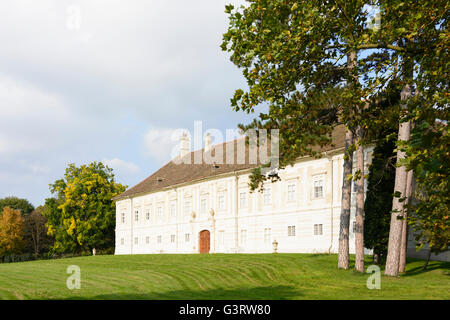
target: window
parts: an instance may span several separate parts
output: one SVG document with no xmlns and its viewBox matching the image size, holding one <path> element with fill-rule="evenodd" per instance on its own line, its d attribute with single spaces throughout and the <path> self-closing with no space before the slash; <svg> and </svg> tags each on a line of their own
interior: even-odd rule
<svg viewBox="0 0 450 320">
<path fill-rule="evenodd" d="M 163 216 L 162 207 L 158 207 L 157 210 L 157 215 L 159 220 L 162 220 Z"/>
<path fill-rule="evenodd" d="M 184 202 L 184 214 L 185 216 L 189 216 L 191 212 L 191 203 L 190 199 L 186 199 Z"/>
<path fill-rule="evenodd" d="M 218 195 L 218 209 L 220 210 L 224 210 L 225 208 L 225 196 L 224 192 L 220 192 Z"/>
<path fill-rule="evenodd" d="M 318 176 L 314 178 L 314 184 L 313 182 L 314 188 L 314 198 L 316 199 L 323 198 L 323 178 L 322 176 Z"/>
<path fill-rule="evenodd" d="M 356 221 L 354 221 L 353 224 L 353 233 L 356 233 L 357 227 Z"/>
<path fill-rule="evenodd" d="M 160 234 L 157 238 L 157 243 L 161 243 L 162 241 L 162 237 Z"/>
<path fill-rule="evenodd" d="M 121 245 L 124 245 L 124 238 L 121 238 Z"/>
<path fill-rule="evenodd" d="M 247 230 L 241 230 L 241 236 L 240 240 L 242 241 L 240 241 L 241 245 L 245 245 L 247 240 Z"/>
<path fill-rule="evenodd" d="M 288 181 L 287 190 L 287 201 L 291 202 L 295 201 L 296 197 L 296 183 L 293 181 L 289 182 Z"/>
<path fill-rule="evenodd" d="M 171 217 L 176 217 L 176 202 L 172 202 L 170 207 L 170 211 Z"/>
<path fill-rule="evenodd" d="M 239 195 L 239 204 L 240 208 L 247 208 L 247 193 L 245 192 L 241 192 Z"/>
<path fill-rule="evenodd" d="M 138 237 L 135 237 L 134 240 L 134 244 L 136 244 L 137 246 L 138 242 Z"/>
<path fill-rule="evenodd" d="M 271 203 L 271 188 L 264 188 L 263 191 L 263 201 L 264 205 L 270 205 Z"/>
<path fill-rule="evenodd" d="M 150 238 L 148 235 L 146 238 L 146 244 L 149 244 L 150 242 Z"/>
<path fill-rule="evenodd" d="M 224 245 L 224 231 L 222 230 L 220 230 L 218 236 L 219 241 L 219 245 L 222 246 Z"/>
<path fill-rule="evenodd" d="M 121 214 L 121 220 L 124 225 L 125 222 L 125 214 L 123 211 Z"/>
<path fill-rule="evenodd" d="M 188 233 L 186 234 L 185 235 L 185 242 L 189 242 L 190 240 L 190 234 Z"/>
<path fill-rule="evenodd" d="M 145 216 L 146 214 L 146 220 L 149 221 L 150 219 L 150 209 L 146 209 Z"/>
<path fill-rule="evenodd" d="M 266 244 L 270 244 L 271 238 L 271 228 L 265 228 L 264 231 L 264 243 Z"/>
<path fill-rule="evenodd" d="M 295 226 L 288 226 L 288 236 L 291 237 L 295 237 L 296 233 L 295 235 Z"/>
<path fill-rule="evenodd" d="M 175 235 L 171 235 L 171 243 L 175 243 Z"/>
<path fill-rule="evenodd" d="M 323 225 L 321 224 L 314 224 L 314 235 L 322 235 L 323 233 Z"/>
<path fill-rule="evenodd" d="M 207 200 L 206 198 L 202 198 L 200 201 L 200 213 L 202 214 L 206 214 L 207 210 Z"/>
<path fill-rule="evenodd" d="M 139 211 L 137 210 L 135 210 L 135 221 L 138 221 L 139 219 Z"/>
</svg>

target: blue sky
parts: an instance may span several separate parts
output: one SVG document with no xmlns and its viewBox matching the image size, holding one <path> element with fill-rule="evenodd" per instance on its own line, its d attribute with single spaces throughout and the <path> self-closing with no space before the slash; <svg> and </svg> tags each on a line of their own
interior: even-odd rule
<svg viewBox="0 0 450 320">
<path fill-rule="evenodd" d="M 219 46 L 227 25 L 227 17 L 223 10 L 226 3 L 240 4 L 244 1 L 200 0 L 191 1 L 173 0 L 134 1 L 106 0 L 67 1 L 61 0 L 2 0 L 0 4 L 0 41 L 2 45 L 0 52 L 0 197 L 12 195 L 29 199 L 35 205 L 40 205 L 50 195 L 48 185 L 63 176 L 67 163 L 82 164 L 97 160 L 106 162 L 114 169 L 118 181 L 131 186 L 145 178 L 169 160 L 175 143 L 171 139 L 171 133 L 178 128 L 193 130 L 194 120 L 203 120 L 203 129 L 216 128 L 225 133 L 226 128 L 235 129 L 238 123 L 250 121 L 251 116 L 234 112 L 228 102 L 235 89 L 245 86 L 243 77 Z"/>
</svg>

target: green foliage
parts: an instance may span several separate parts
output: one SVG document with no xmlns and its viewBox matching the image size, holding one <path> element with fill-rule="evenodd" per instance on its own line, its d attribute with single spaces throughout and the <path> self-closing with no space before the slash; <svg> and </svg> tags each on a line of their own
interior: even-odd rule
<svg viewBox="0 0 450 320">
<path fill-rule="evenodd" d="M 450 185 L 449 181 L 450 171 L 449 161 L 450 157 L 450 137 L 448 125 L 441 122 L 430 123 L 425 120 L 413 130 L 412 135 L 411 142 L 406 148 L 409 157 L 407 163 L 414 171 L 417 183 L 415 197 L 417 200 L 409 208 L 411 218 L 409 222 L 415 230 L 417 234 L 416 240 L 422 245 L 428 243 L 432 252 L 436 253 L 447 250 L 450 245 Z"/>
<path fill-rule="evenodd" d="M 249 0 L 247 6 L 236 9 L 231 5 L 226 7 L 226 12 L 229 16 L 229 29 L 223 36 L 222 50 L 231 52 L 231 61 L 242 70 L 249 90 L 237 89 L 231 101 L 234 110 L 252 113 L 259 106 L 267 106 L 269 110 L 260 113 L 255 121 L 240 128 L 280 128 L 280 167 L 284 167 L 304 155 L 317 155 L 312 146 L 329 144 L 331 130 L 337 123 L 344 123 L 352 132 L 359 124 L 366 130 L 375 130 L 390 116 L 389 111 L 379 112 L 371 107 L 363 106 L 365 100 L 375 105 L 377 97 L 388 95 L 394 86 L 401 88 L 405 84 L 414 83 L 420 94 L 408 102 L 409 111 L 419 108 L 419 98 L 428 101 L 427 106 L 435 105 L 439 96 L 439 106 L 445 105 L 449 65 L 448 52 L 450 37 L 448 31 L 449 3 L 445 0 L 403 1 L 324 1 L 307 0 L 297 1 Z M 366 5 L 377 6 L 380 10 L 381 28 L 369 28 Z M 351 51 L 357 54 L 356 66 L 349 68 L 345 58 Z M 253 186 L 265 180 L 252 175 Z M 400 114 L 396 120 L 400 121 L 404 114 Z"/>
<path fill-rule="evenodd" d="M 90 252 L 93 248 L 102 249 L 114 246 L 115 210 L 115 205 L 111 199 L 124 191 L 126 187 L 116 183 L 111 169 L 99 162 L 95 162 L 77 167 L 73 164 L 69 165 L 63 178 L 50 185 L 50 190 L 57 197 L 46 199 L 43 215 L 48 219 L 48 232 L 55 240 L 53 247 L 53 252 Z"/>
<path fill-rule="evenodd" d="M 389 136 L 381 138 L 374 149 L 368 181 L 367 194 L 364 206 L 364 246 L 369 249 L 373 249 L 374 255 L 377 255 L 379 264 L 384 262 L 387 254 L 387 248 L 389 237 L 390 224 L 395 178 L 395 165 L 396 161 L 395 144 L 396 136 Z"/>
<path fill-rule="evenodd" d="M 34 207 L 28 200 L 12 196 L 11 197 L 7 197 L 0 199 L 0 212 L 2 212 L 5 207 L 8 207 L 15 210 L 19 210 L 24 217 L 30 214 L 34 209 Z"/>
<path fill-rule="evenodd" d="M 344 2 L 340 9 L 334 2 L 319 2 L 310 0 L 298 1 L 285 1 L 251 0 L 248 6 L 236 10 L 231 5 L 226 7 L 226 11 L 229 15 L 229 29 L 223 36 L 222 50 L 231 52 L 231 61 L 243 70 L 243 74 L 247 81 L 248 90 L 237 89 L 230 103 L 234 110 L 255 113 L 256 107 L 267 106 L 267 111 L 259 113 L 259 117 L 247 125 L 240 125 L 240 129 L 280 129 L 280 168 L 294 163 L 299 157 L 307 155 L 319 157 L 318 147 L 331 144 L 331 133 L 334 127 L 342 122 L 348 124 L 355 119 L 361 119 L 361 113 L 356 112 L 363 103 L 361 99 L 361 89 L 355 78 L 355 69 L 347 69 L 345 57 L 360 42 L 361 32 L 364 28 L 363 1 Z M 267 178 L 260 175 L 255 171 L 251 176 L 250 186 L 253 190 L 262 184 Z M 357 29 L 348 22 L 349 17 L 358 25 Z M 356 129 L 356 123 L 350 124 Z"/>
<path fill-rule="evenodd" d="M 367 134 L 361 143 L 372 140 L 380 126 L 412 120 L 416 125 L 409 142 L 398 142 L 396 146 L 407 151 L 405 163 L 417 176 L 418 203 L 410 210 L 415 210 L 411 222 L 420 232 L 419 238 L 429 243 L 435 252 L 448 248 L 449 230 L 449 175 L 448 104 L 450 59 L 448 55 L 450 46 L 449 20 L 450 4 L 447 0 L 404 1 L 400 0 L 348 1 L 325 1 L 305 0 L 299 1 L 249 0 L 247 6 L 236 9 L 231 5 L 225 7 L 229 18 L 229 27 L 223 38 L 222 49 L 231 53 L 231 61 L 242 70 L 249 90 L 237 89 L 230 102 L 234 110 L 253 113 L 259 105 L 267 107 L 253 122 L 240 128 L 280 128 L 280 169 L 304 155 L 318 156 L 311 146 L 330 143 L 330 131 L 339 123 L 344 123 L 352 132 L 359 124 Z M 405 108 L 399 113 L 398 104 L 392 103 L 392 108 L 377 108 L 377 101 L 398 93 L 406 84 L 413 86 L 414 94 L 405 102 Z M 364 5 L 373 5 L 380 8 L 381 28 L 373 29 L 368 26 Z M 255 189 L 268 179 L 255 170 L 251 176 L 250 188 Z M 357 52 L 357 65 L 349 69 L 345 57 L 352 52 Z M 370 103 L 363 108 L 363 101 Z"/>
</svg>

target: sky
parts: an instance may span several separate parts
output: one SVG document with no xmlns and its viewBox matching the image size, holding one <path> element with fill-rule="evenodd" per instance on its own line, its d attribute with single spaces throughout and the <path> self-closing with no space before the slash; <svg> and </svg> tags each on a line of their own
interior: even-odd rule
<svg viewBox="0 0 450 320">
<path fill-rule="evenodd" d="M 184 128 L 193 133 L 194 121 L 202 121 L 203 130 L 214 128 L 225 133 L 225 129 L 236 129 L 238 123 L 248 123 L 253 116 L 231 110 L 230 101 L 235 89 L 245 88 L 245 81 L 240 70 L 229 61 L 229 55 L 220 49 L 222 35 L 227 29 L 227 16 L 224 12 L 226 3 L 243 4 L 244 0 L 141 0 L 77 0 L 1 0 L 0 5 L 0 119 L 0 197 L 15 196 L 27 199 L 36 206 L 43 204 L 46 198 L 50 197 L 49 184 L 63 177 L 65 169 L 70 162 L 79 165 L 101 160 L 114 169 L 117 181 L 130 187 L 147 177 L 171 159 L 177 142 L 172 133 Z"/>
</svg>

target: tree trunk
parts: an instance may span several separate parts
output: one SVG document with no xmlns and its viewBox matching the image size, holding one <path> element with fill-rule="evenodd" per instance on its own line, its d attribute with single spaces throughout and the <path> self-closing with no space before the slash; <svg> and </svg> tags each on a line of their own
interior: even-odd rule
<svg viewBox="0 0 450 320">
<path fill-rule="evenodd" d="M 345 138 L 345 150 L 346 156 L 344 159 L 343 172 L 342 195 L 341 204 L 340 227 L 339 241 L 338 262 L 338 268 L 349 269 L 349 229 L 350 221 L 351 199 L 351 180 L 348 179 L 348 176 L 352 174 L 353 152 L 346 153 L 353 143 L 353 134 L 347 127 Z"/>
<path fill-rule="evenodd" d="M 405 210 L 404 214 L 404 218 L 402 221 L 402 236 L 400 254 L 399 269 L 399 273 L 401 273 L 405 272 L 406 266 L 407 245 L 408 241 L 408 230 L 407 217 L 407 213 Z M 411 169 L 407 174 L 406 197 L 406 204 L 410 204 L 411 202 L 413 178 L 413 172 Z"/>
<path fill-rule="evenodd" d="M 398 276 L 401 244 L 402 240 L 402 235 L 403 221 L 397 217 L 403 217 L 404 213 L 404 202 L 401 202 L 399 197 L 394 197 L 393 200 L 390 228 L 388 247 L 388 252 L 386 262 L 385 275 L 394 276 Z M 400 198 L 406 196 L 407 174 L 405 166 L 400 166 L 396 168 L 395 184 L 394 191 L 400 193 Z M 402 122 L 399 127 L 398 137 L 398 141 L 408 141 L 410 136 L 410 121 Z M 401 100 L 404 102 L 401 109 L 406 109 L 406 102 L 411 96 L 411 86 L 407 83 L 403 88 L 401 94 Z M 401 161 L 406 157 L 405 152 L 398 150 L 397 153 L 397 163 Z"/>
<path fill-rule="evenodd" d="M 431 248 L 428 253 L 426 261 L 422 269 L 425 270 L 426 270 L 427 267 L 429 263 L 432 251 L 431 253 Z"/>
<path fill-rule="evenodd" d="M 348 180 L 348 176 L 352 174 L 353 158 L 353 152 L 347 152 L 353 143 L 353 133 L 347 126 L 346 130 L 345 143 L 345 150 L 346 154 L 344 158 L 343 173 L 343 181 L 342 188 L 341 205 L 340 226 L 338 260 L 338 268 L 349 269 L 349 231 L 351 207 L 351 180 Z M 347 54 L 347 67 L 350 73 L 354 74 L 357 61 L 357 51 L 352 51 Z M 358 81 L 357 77 L 353 76 L 354 81 Z"/>
<path fill-rule="evenodd" d="M 357 163 L 357 169 L 360 173 L 360 177 L 356 182 L 356 219 L 355 242 L 355 268 L 357 271 L 364 272 L 364 240 L 363 236 L 364 224 L 364 148 L 362 144 L 363 130 L 361 126 L 358 126 L 357 133 L 358 145 L 356 153 Z"/>
</svg>

